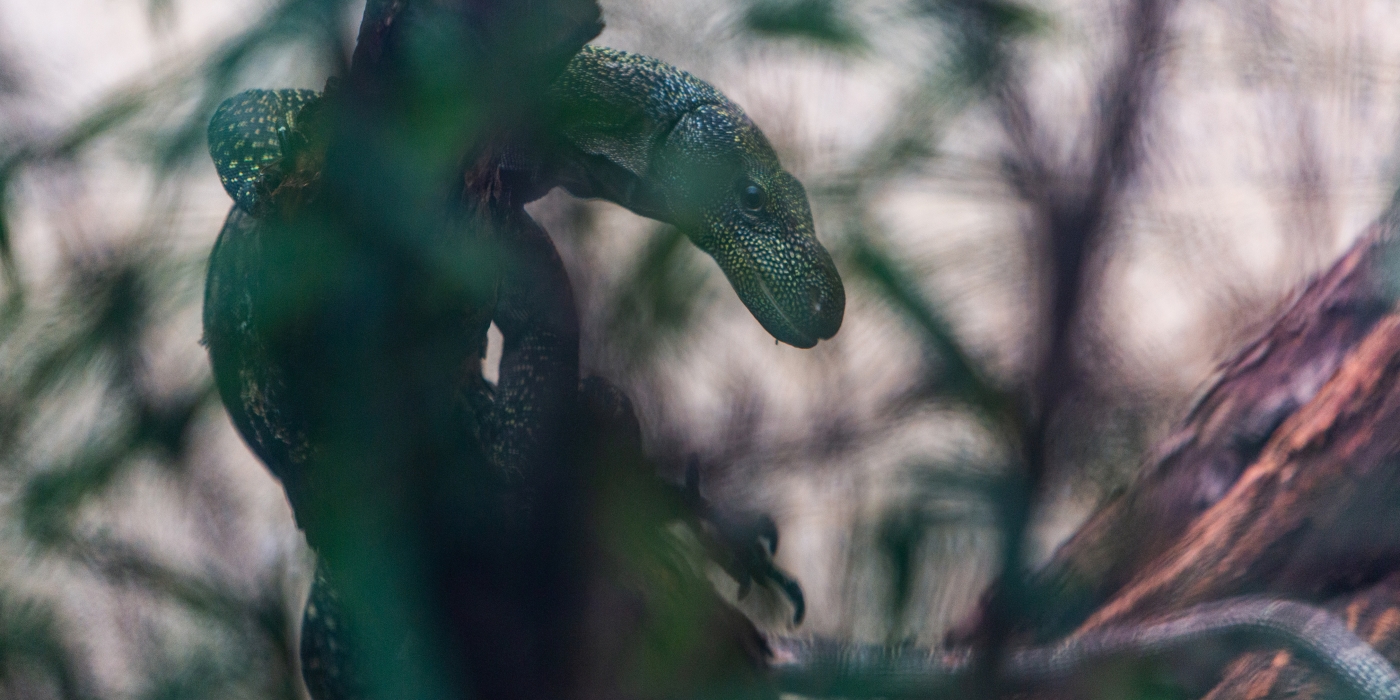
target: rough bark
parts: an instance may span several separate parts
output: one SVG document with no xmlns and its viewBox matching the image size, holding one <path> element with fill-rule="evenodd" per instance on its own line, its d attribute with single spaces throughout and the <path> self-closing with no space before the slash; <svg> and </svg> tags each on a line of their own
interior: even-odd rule
<svg viewBox="0 0 1400 700">
<path fill-rule="evenodd" d="M 1400 453 L 1400 434 L 1392 429 L 1400 420 L 1400 315 L 1390 314 L 1382 319 L 1309 403 L 1289 417 L 1226 496 L 1190 524 L 1181 538 L 1087 620 L 1085 630 L 1237 593 L 1260 591 L 1313 600 L 1350 593 L 1392 571 L 1400 561 L 1400 508 L 1394 497 L 1400 487 L 1400 470 L 1393 468 Z"/>
<path fill-rule="evenodd" d="M 1388 242 L 1393 220 L 1388 217 L 1374 225 L 1332 268 L 1309 284 L 1267 330 L 1221 367 L 1216 378 L 1176 429 L 1155 448 L 1137 482 L 1094 515 L 1054 556 L 1035 578 L 1035 588 L 1047 594 L 1041 613 L 1032 623 L 1037 637 L 1053 637 L 1070 631 L 1128 583 L 1160 568 L 1156 560 L 1170 549 L 1201 535 L 1182 536 L 1197 518 L 1225 499 L 1247 468 L 1266 453 L 1284 460 L 1279 441 L 1297 438 L 1277 434 L 1281 426 L 1302 407 L 1318 399 L 1319 392 L 1333 376 L 1368 334 L 1384 332 L 1376 325 L 1393 305 L 1386 267 L 1393 248 Z"/>
<path fill-rule="evenodd" d="M 1400 356 L 1400 313 L 1395 313 L 1390 269 L 1395 256 L 1394 219 L 1387 215 L 1330 269 L 1311 283 L 1265 332 L 1227 363 L 1178 428 L 1156 449 L 1138 482 L 1095 515 L 1059 551 L 1037 579 L 1049 602 L 1043 616 L 1030 623 L 1041 638 L 1137 622 L 1204 602 L 1247 593 L 1262 593 L 1328 605 L 1355 631 L 1392 660 L 1400 660 L 1400 488 Z M 1286 651 L 1257 651 L 1239 656 L 1224 669 L 1208 698 L 1324 697 L 1336 693 L 1331 680 Z"/>
</svg>

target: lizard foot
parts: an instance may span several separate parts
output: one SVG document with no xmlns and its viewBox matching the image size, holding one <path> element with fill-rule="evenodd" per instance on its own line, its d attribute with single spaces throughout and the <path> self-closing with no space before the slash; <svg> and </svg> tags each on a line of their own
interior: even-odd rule
<svg viewBox="0 0 1400 700">
<path fill-rule="evenodd" d="M 687 468 L 681 496 L 696 520 L 695 524 L 709 554 L 739 585 L 738 598 L 744 599 L 755 582 L 776 588 L 793 605 L 793 625 L 800 625 L 805 615 L 805 598 L 800 585 L 793 577 L 776 565 L 774 560 L 779 542 L 778 530 L 772 518 L 767 514 L 718 508 L 702 496 L 699 489 L 699 468 L 693 458 Z"/>
</svg>

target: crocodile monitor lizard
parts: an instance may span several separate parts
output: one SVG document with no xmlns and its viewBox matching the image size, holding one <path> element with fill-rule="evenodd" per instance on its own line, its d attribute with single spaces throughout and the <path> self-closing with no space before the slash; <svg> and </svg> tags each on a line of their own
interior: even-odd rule
<svg viewBox="0 0 1400 700">
<path fill-rule="evenodd" d="M 805 190 L 780 164 L 769 142 L 738 106 L 705 82 L 654 59 L 588 46 L 570 62 L 552 87 L 547 129 L 521 136 L 500 158 L 501 177 L 512 182 L 513 223 L 505 228 L 524 242 L 534 275 L 502 275 L 494 311 L 488 312 L 507 338 L 498 385 L 491 389 L 478 377 L 462 390 L 474 432 L 499 472 L 527 473 L 541 429 L 534 418 L 548 383 L 577 385 L 577 331 L 567 279 L 543 232 L 518 206 L 560 185 L 577 196 L 603 198 L 678 227 L 717 262 L 755 318 L 777 339 L 805 349 L 837 333 L 844 313 L 844 289 L 829 255 L 816 238 Z M 298 515 L 308 493 L 302 466 L 314 448 L 277 367 L 278 358 L 259 331 L 268 321 L 263 289 L 264 219 L 278 207 L 279 177 L 306 150 L 307 138 L 299 129 L 323 98 L 311 90 L 251 90 L 230 98 L 216 111 L 209 128 L 210 155 L 234 204 L 211 258 L 205 305 L 205 333 L 221 394 L 240 433 L 284 485 Z M 309 609 L 302 658 L 329 690 L 318 695 L 339 698 L 359 694 L 338 673 L 340 645 L 319 610 L 333 610 L 334 596 L 319 572 Z M 543 320 L 557 327 L 532 338 Z M 775 569 L 766 578 L 786 582 Z M 799 611 L 801 600 L 785 585 Z"/>
</svg>

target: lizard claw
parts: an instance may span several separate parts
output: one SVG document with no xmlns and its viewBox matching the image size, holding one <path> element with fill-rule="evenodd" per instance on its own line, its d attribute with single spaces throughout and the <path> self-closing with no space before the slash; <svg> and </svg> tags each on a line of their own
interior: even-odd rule
<svg viewBox="0 0 1400 700">
<path fill-rule="evenodd" d="M 711 556 L 738 585 L 738 599 L 745 598 L 755 582 L 776 588 L 794 608 L 793 625 L 800 625 L 805 615 L 805 599 L 800 584 L 773 562 L 779 543 L 778 529 L 772 518 L 766 514 L 740 511 L 726 511 L 716 508 L 699 494 L 699 465 L 693 457 L 687 467 L 681 495 L 697 521 L 699 531 Z"/>
</svg>

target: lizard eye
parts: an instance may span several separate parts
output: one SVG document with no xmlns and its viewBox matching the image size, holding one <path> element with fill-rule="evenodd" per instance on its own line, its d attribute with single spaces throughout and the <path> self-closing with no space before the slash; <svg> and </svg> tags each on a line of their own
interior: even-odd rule
<svg viewBox="0 0 1400 700">
<path fill-rule="evenodd" d="M 762 209 L 766 202 L 766 193 L 761 186 L 749 180 L 745 180 L 740 183 L 739 194 L 739 200 L 742 207 L 749 211 L 757 211 Z"/>
</svg>

